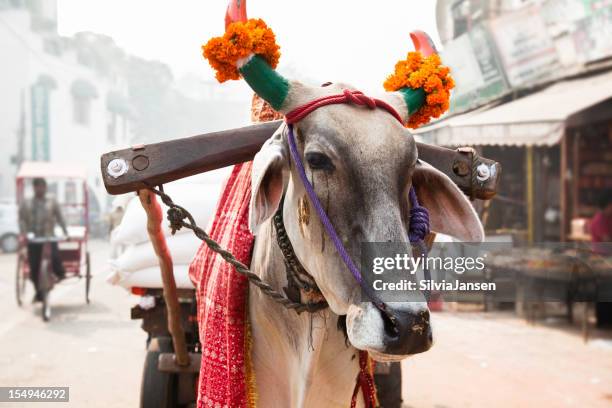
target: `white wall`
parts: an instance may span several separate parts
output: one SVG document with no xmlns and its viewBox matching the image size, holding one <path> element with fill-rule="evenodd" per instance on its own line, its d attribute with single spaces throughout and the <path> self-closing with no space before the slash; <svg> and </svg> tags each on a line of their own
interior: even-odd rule
<svg viewBox="0 0 612 408">
<path fill-rule="evenodd" d="M 99 161 L 100 155 L 104 152 L 129 145 L 132 134 L 129 130 L 122 140 L 122 125 L 118 125 L 117 140 L 113 146 L 107 139 L 107 127 L 110 113 L 106 106 L 106 95 L 112 89 L 116 91 L 122 88 L 122 83 L 112 83 L 108 78 L 102 77 L 93 70 L 78 63 L 74 52 L 67 52 L 58 57 L 43 51 L 43 36 L 30 30 L 29 13 L 24 10 L 0 11 L 0 45 L 5 63 L 0 64 L 0 180 L 0 197 L 14 196 L 14 177 L 16 169 L 10 162 L 10 157 L 17 153 L 17 131 L 21 114 L 20 95 L 24 91 L 26 113 L 26 131 L 25 156 L 26 160 L 31 158 L 31 101 L 30 88 L 42 74 L 53 78 L 57 86 L 49 93 L 50 161 L 55 162 L 74 162 L 87 166 L 89 173 L 89 185 L 94 191 L 98 201 L 104 208 L 107 201 L 106 194 L 100 178 Z M 73 114 L 75 100 L 71 88 L 75 80 L 85 80 L 96 86 L 98 97 L 91 100 L 90 124 L 84 125 L 75 122 Z"/>
<path fill-rule="evenodd" d="M 19 39 L 19 31 L 15 27 L 29 25 L 29 14 L 24 11 L 5 11 L 0 13 L 0 46 L 3 56 L 0 66 L 0 197 L 12 197 L 14 193 L 14 178 L 16 171 L 16 167 L 10 163 L 11 156 L 17 153 L 17 133 L 19 126 L 21 110 L 20 101 L 22 90 L 25 97 L 29 98 L 26 87 L 29 80 L 29 51 Z M 30 102 L 26 99 L 24 105 Z"/>
</svg>

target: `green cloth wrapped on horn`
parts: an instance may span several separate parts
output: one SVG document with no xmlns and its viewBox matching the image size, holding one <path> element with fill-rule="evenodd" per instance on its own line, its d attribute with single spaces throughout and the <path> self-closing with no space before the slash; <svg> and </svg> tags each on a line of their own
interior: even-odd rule
<svg viewBox="0 0 612 408">
<path fill-rule="evenodd" d="M 282 106 L 289 92 L 289 81 L 273 69 L 270 66 L 264 59 L 257 55 L 253 55 L 239 70 L 243 78 L 253 90 L 259 96 L 270 104 L 272 108 L 278 111 Z"/>
</svg>

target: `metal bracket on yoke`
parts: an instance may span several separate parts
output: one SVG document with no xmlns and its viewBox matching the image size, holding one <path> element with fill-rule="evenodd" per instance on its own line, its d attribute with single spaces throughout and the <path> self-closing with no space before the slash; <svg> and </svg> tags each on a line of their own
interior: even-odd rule
<svg viewBox="0 0 612 408">
<path fill-rule="evenodd" d="M 456 150 L 458 154 L 467 158 L 467 160 L 456 160 L 453 164 L 453 173 L 459 177 L 463 177 L 469 180 L 469 186 L 466 192 L 472 201 L 477 198 L 485 200 L 492 198 L 495 195 L 501 171 L 501 165 L 497 162 L 480 156 L 476 150 L 471 147 L 460 147 Z"/>
</svg>

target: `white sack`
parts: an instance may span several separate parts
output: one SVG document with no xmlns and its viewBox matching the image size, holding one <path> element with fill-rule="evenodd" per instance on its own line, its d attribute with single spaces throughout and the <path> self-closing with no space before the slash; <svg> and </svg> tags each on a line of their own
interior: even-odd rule
<svg viewBox="0 0 612 408">
<path fill-rule="evenodd" d="M 128 273 L 123 273 L 115 272 L 107 278 L 108 282 L 128 289 L 132 287 L 153 288 L 163 288 L 160 267 L 152 267 Z M 177 288 L 184 289 L 194 289 L 194 286 L 189 278 L 189 265 L 184 264 L 178 265 L 174 264 L 174 272 Z"/>
<path fill-rule="evenodd" d="M 188 184 L 181 183 L 177 184 L 169 184 L 165 186 L 165 191 L 173 200 L 177 204 L 183 207 L 193 215 L 197 224 L 203 228 L 207 226 L 209 220 L 214 214 L 215 207 L 217 203 L 221 188 L 221 184 Z M 143 243 L 148 241 L 148 234 L 146 228 L 146 214 L 138 199 L 132 199 L 128 204 L 121 223 L 114 229 L 116 230 L 111 239 L 111 244 L 118 244 L 127 245 Z M 169 226 L 165 216 L 167 209 L 158 198 L 162 207 L 164 218 L 162 225 L 164 233 L 168 237 L 171 233 Z M 190 230 L 182 229 L 176 234 L 188 233 L 193 234 Z"/>
<path fill-rule="evenodd" d="M 139 244 L 128 246 L 121 254 L 118 258 L 109 260 L 110 267 L 112 271 L 125 272 L 131 272 L 151 267 L 158 266 L 158 260 L 151 243 L 147 241 Z M 193 233 L 181 234 L 166 237 L 166 241 L 174 264 L 190 264 L 200 245 L 201 241 Z"/>
</svg>

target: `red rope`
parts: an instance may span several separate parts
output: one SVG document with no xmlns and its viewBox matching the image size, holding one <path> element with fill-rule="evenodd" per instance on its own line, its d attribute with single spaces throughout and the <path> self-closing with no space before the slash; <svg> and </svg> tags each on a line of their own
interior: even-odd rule
<svg viewBox="0 0 612 408">
<path fill-rule="evenodd" d="M 350 407 L 355 408 L 357 403 L 358 390 L 361 388 L 366 408 L 374 408 L 378 406 L 376 395 L 376 390 L 373 376 L 370 370 L 369 363 L 369 357 L 367 351 L 359 351 L 359 362 L 360 370 L 358 374 L 355 387 L 353 393 Z"/>
<path fill-rule="evenodd" d="M 318 98 L 298 107 L 285 115 L 285 120 L 288 124 L 292 124 L 302 119 L 312 112 L 320 107 L 333 104 L 353 104 L 359 106 L 364 106 L 370 109 L 381 108 L 385 110 L 395 117 L 402 124 L 402 118 L 395 109 L 385 101 L 364 95 L 361 91 L 345 89 L 342 94 L 330 95 Z"/>
</svg>

